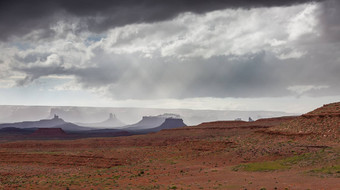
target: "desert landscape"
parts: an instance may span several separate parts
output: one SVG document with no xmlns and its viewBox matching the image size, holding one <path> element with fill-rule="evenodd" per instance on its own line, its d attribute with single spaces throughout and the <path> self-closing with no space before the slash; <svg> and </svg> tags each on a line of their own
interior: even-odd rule
<svg viewBox="0 0 340 190">
<path fill-rule="evenodd" d="M 189 126 L 172 129 L 164 129 L 159 132 L 140 135 L 100 138 L 88 138 L 72 140 L 2 140 L 0 147 L 0 189 L 7 189 L 328 189 L 340 189 L 340 103 L 332 103 L 300 116 L 292 116 L 275 118 L 261 119 L 252 122 L 240 121 L 220 121 L 204 123 L 196 126 Z"/>
<path fill-rule="evenodd" d="M 60 190 L 201 190 L 340 190 L 340 0 L 110 0 L 0 0 L 0 190 Z"/>
</svg>

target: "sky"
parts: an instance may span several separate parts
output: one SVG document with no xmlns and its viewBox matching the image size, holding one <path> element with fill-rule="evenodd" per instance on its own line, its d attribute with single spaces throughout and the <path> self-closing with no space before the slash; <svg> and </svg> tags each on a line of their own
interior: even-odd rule
<svg viewBox="0 0 340 190">
<path fill-rule="evenodd" d="M 340 2 L 336 0 L 231 0 L 227 1 L 183 0 L 131 0 L 113 1 L 95 0 L 35 0 L 29 1 L 5 0 L 0 3 L 0 105 L 38 105 L 71 106 L 179 108 L 197 109 L 236 110 L 263 110 L 284 111 L 292 113 L 303 113 L 327 103 L 336 102 L 340 100 Z"/>
</svg>

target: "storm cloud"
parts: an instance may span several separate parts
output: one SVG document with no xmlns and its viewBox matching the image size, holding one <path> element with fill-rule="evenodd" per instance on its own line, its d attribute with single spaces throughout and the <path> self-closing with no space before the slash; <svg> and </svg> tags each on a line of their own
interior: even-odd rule
<svg viewBox="0 0 340 190">
<path fill-rule="evenodd" d="M 25 35 L 34 31 L 36 36 L 32 39 L 41 38 L 47 38 L 56 34 L 51 27 L 61 21 L 68 21 L 72 20 L 79 23 L 72 30 L 79 32 L 85 30 L 100 33 L 114 27 L 137 23 L 149 23 L 171 19 L 181 13 L 188 12 L 196 13 L 200 14 L 215 10 L 220 10 L 228 8 L 243 8 L 247 9 L 255 7 L 289 6 L 289 5 L 312 2 L 312 0 L 245 0 L 241 1 L 237 0 L 230 0 L 226 1 L 216 0 L 207 1 L 201 0 L 136 0 L 114 1 L 98 0 L 94 1 L 90 0 L 34 0 L 30 1 L 10 0 L 0 1 L 0 39 L 5 40 L 12 36 L 20 36 Z M 314 0 L 316 2 L 321 0 Z"/>
<path fill-rule="evenodd" d="M 297 0 L 275 1 L 264 0 L 234 1 L 128 1 L 57 1 L 47 0 L 45 1 L 2 1 L 0 5 L 0 52 L 0 86 L 23 88 L 42 81 L 48 78 L 54 82 L 47 90 L 63 92 L 73 90 L 81 90 L 94 92 L 114 100 L 151 100 L 171 98 L 175 99 L 198 98 L 231 98 L 303 97 L 340 96 L 339 76 L 340 70 L 339 1 L 334 0 L 320 1 Z"/>
<path fill-rule="evenodd" d="M 322 5 L 322 9 L 320 19 L 320 23 L 323 28 L 323 32 L 324 36 L 329 42 L 333 42 L 335 41 L 339 42 L 340 40 L 340 2 L 335 0 L 331 0 L 324 2 Z"/>
</svg>

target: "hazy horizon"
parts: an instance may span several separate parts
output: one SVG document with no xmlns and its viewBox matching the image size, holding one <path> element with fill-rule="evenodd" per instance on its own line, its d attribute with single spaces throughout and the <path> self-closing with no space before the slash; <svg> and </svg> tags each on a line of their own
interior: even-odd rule
<svg viewBox="0 0 340 190">
<path fill-rule="evenodd" d="M 340 2 L 335 0 L 273 0 L 235 1 L 148 0 L 144 1 L 84 1 L 48 0 L 20 1 L 14 0 L 0 2 L 0 105 L 26 105 L 104 107 L 126 107 L 205 110 L 279 111 L 291 113 L 305 113 L 323 105 L 340 100 L 340 22 Z"/>
<path fill-rule="evenodd" d="M 8 105 L 6 106 L 0 105 L 0 123 L 9 123 L 27 121 L 37 121 L 43 119 L 51 119 L 55 114 L 67 122 L 85 124 L 102 122 L 108 119 L 110 113 L 115 114 L 117 118 L 126 124 L 133 124 L 141 120 L 145 116 L 156 116 L 164 114 L 177 114 L 183 119 L 186 124 L 191 125 L 196 125 L 205 122 L 221 120 L 234 120 L 238 118 L 248 121 L 249 117 L 255 120 L 261 118 L 278 117 L 282 116 L 299 115 L 295 113 L 268 111 L 248 111 L 226 110 L 203 110 L 181 109 L 137 108 L 130 108 L 98 107 L 86 107 L 64 106 L 63 107 L 57 106 L 12 106 Z"/>
</svg>

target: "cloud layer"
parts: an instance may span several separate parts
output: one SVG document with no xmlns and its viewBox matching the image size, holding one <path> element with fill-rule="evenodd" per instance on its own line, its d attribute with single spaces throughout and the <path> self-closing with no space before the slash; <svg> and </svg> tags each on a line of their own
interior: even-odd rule
<svg viewBox="0 0 340 190">
<path fill-rule="evenodd" d="M 10 0 L 0 1 L 0 39 L 5 40 L 12 36 L 21 36 L 34 31 L 41 37 L 49 37 L 55 35 L 54 31 L 48 28 L 61 20 L 65 21 L 71 19 L 79 20 L 81 23 L 74 29 L 79 32 L 83 30 L 88 30 L 92 32 L 102 32 L 115 27 L 138 23 L 149 23 L 171 19 L 183 12 L 202 13 L 229 8 L 250 8 L 255 7 L 286 6 L 301 3 L 309 2 L 312 0 L 245 0 L 241 1 L 237 0 L 230 0 L 226 1 L 214 0 L 207 1 L 201 0 L 133 0 L 115 1 L 99 0 L 95 1 L 89 0 L 34 0 L 30 1 Z"/>
<path fill-rule="evenodd" d="M 0 86 L 7 88 L 12 85 L 25 86 L 38 82 L 47 77 L 65 82 L 52 86 L 49 90 L 63 91 L 86 89 L 114 99 L 154 99 L 165 98 L 236 97 L 251 98 L 297 96 L 307 95 L 312 96 L 323 96 L 340 95 L 339 78 L 340 66 L 339 23 L 337 18 L 340 3 L 334 0 L 318 3 L 298 4 L 310 1 L 259 1 L 181 1 L 141 1 L 137 4 L 133 1 L 103 3 L 90 1 L 33 1 L 33 3 L 13 1 L 0 5 L 6 12 L 0 11 L 1 34 L 0 39 L 5 40 L 0 44 Z M 230 9 L 239 7 L 247 9 Z"/>
</svg>

